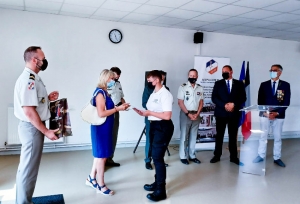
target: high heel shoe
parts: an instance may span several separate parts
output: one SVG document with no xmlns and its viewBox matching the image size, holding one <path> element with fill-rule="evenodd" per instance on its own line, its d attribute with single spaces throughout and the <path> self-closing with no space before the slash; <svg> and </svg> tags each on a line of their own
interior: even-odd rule
<svg viewBox="0 0 300 204">
<path fill-rule="evenodd" d="M 85 184 L 88 186 L 92 187 L 93 189 L 97 189 L 98 184 L 96 179 L 94 178 L 93 180 L 90 176 L 89 174 L 89 176 L 86 180 Z M 97 182 L 94 184 L 93 181 Z"/>
<path fill-rule="evenodd" d="M 111 190 L 107 188 L 107 190 L 103 192 L 101 189 L 107 186 L 105 184 L 102 186 L 101 187 L 98 183 L 97 185 L 97 191 L 96 189 L 97 193 L 100 193 L 104 195 L 110 196 L 114 195 L 114 191 Z"/>
</svg>

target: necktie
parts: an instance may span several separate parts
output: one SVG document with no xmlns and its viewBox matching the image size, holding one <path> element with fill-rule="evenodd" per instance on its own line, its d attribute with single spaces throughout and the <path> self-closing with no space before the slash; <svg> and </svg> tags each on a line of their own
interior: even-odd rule
<svg viewBox="0 0 300 204">
<path fill-rule="evenodd" d="M 230 92 L 230 87 L 229 80 L 227 80 L 227 88 L 229 94 Z"/>
<path fill-rule="evenodd" d="M 275 95 L 275 86 L 276 82 L 275 81 L 273 82 L 272 91 L 273 95 Z"/>
</svg>

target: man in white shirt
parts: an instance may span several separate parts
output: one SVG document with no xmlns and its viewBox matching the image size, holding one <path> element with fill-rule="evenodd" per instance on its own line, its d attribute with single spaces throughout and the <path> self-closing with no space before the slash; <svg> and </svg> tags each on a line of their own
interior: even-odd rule
<svg viewBox="0 0 300 204">
<path fill-rule="evenodd" d="M 115 83 L 112 87 L 107 89 L 107 90 L 111 97 L 116 107 L 117 106 L 118 106 L 124 103 L 125 103 L 124 95 L 121 84 L 119 80 L 119 79 L 121 75 L 121 70 L 117 67 L 112 67 L 110 70 L 114 72 L 115 76 Z M 118 135 L 119 125 L 119 112 L 117 112 L 114 114 L 114 118 L 113 137 L 113 153 L 111 157 L 107 159 L 105 166 L 120 166 L 120 163 L 117 163 L 113 161 L 114 153 L 116 147 Z"/>
<path fill-rule="evenodd" d="M 180 142 L 179 155 L 182 163 L 187 165 L 189 164 L 188 159 L 193 162 L 198 164 L 202 163 L 196 158 L 195 151 L 195 146 L 200 122 L 200 118 L 199 116 L 203 106 L 203 89 L 200 85 L 196 83 L 198 77 L 198 73 L 196 69 L 191 69 L 188 74 L 188 82 L 184 83 L 179 87 L 177 96 L 178 100 L 178 104 L 181 110 L 180 113 L 180 132 L 181 130 L 180 138 Z"/>
<path fill-rule="evenodd" d="M 31 204 L 32 197 L 34 190 L 37 178 L 43 147 L 44 139 L 44 135 L 51 140 L 56 140 L 59 138 L 54 134 L 59 129 L 53 130 L 47 129 L 44 122 L 50 118 L 49 101 L 57 100 L 59 93 L 56 91 L 52 92 L 48 95 L 44 84 L 38 73 L 45 70 L 48 65 L 48 63 L 43 52 L 40 47 L 32 46 L 25 50 L 24 54 L 25 66 L 24 70 L 17 80 L 14 89 L 14 114 L 20 121 L 18 128 L 19 137 L 22 144 L 20 159 L 20 162 L 18 168 L 16 182 L 16 204 Z"/>
</svg>

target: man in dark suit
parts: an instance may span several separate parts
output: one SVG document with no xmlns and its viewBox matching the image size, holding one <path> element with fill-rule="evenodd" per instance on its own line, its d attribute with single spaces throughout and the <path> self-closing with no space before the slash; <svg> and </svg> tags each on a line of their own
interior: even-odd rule
<svg viewBox="0 0 300 204">
<path fill-rule="evenodd" d="M 270 126 L 273 131 L 274 140 L 274 144 L 273 153 L 274 163 L 282 167 L 285 167 L 285 165 L 281 160 L 281 139 L 282 129 L 285 117 L 285 111 L 290 103 L 290 96 L 291 96 L 289 83 L 279 79 L 283 69 L 281 65 L 277 64 L 271 66 L 270 73 L 270 78 L 272 79 L 261 83 L 258 94 L 258 105 L 282 106 L 286 106 L 279 108 L 269 107 L 267 111 L 260 111 L 260 122 L 262 133 L 259 143 L 258 156 L 254 159 L 254 163 L 262 162 L 266 155 L 267 137 L 269 132 Z"/>
<path fill-rule="evenodd" d="M 210 163 L 215 163 L 219 161 L 222 154 L 222 148 L 225 130 L 227 125 L 228 127 L 229 141 L 230 161 L 238 165 L 242 165 L 239 160 L 237 156 L 237 148 L 236 139 L 241 112 L 239 111 L 242 105 L 246 101 L 246 97 L 245 88 L 243 82 L 232 78 L 233 71 L 230 65 L 225 65 L 222 70 L 222 75 L 223 79 L 215 82 L 212 94 L 212 102 L 216 105 L 215 109 L 214 114 L 216 118 L 216 130 L 217 132 L 215 146 L 214 157 L 210 161 Z"/>
</svg>

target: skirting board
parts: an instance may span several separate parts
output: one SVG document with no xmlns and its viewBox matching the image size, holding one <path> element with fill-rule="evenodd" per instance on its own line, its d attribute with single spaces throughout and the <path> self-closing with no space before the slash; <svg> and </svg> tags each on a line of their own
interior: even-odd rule
<svg viewBox="0 0 300 204">
<path fill-rule="evenodd" d="M 86 150 L 90 150 L 91 148 L 91 144 L 89 143 L 85 143 L 87 144 L 61 144 L 49 145 L 45 145 L 43 151 L 44 153 L 53 152 L 75 151 Z M 20 154 L 20 150 L 21 146 L 17 146 L 12 147 L 14 148 L 0 147 L 0 155 L 11 155 Z M 127 142 L 122 142 L 118 143 L 116 148 L 122 148 L 131 147 L 133 148 L 133 150 L 136 145 L 137 141 L 131 141 Z M 214 150 L 214 143 L 203 143 L 200 148 L 195 149 L 198 151 Z M 282 135 L 282 139 L 287 139 L 300 138 L 300 136 L 299 132 L 296 133 L 287 135 L 285 134 Z M 171 140 L 170 144 L 173 145 L 178 145 L 179 143 L 179 138 L 178 138 Z M 146 146 L 145 145 L 145 141 L 140 141 L 139 146 L 140 147 Z M 243 136 L 239 136 L 237 141 L 242 141 Z M 224 142 L 228 142 L 228 137 L 224 136 Z M 274 138 L 270 135 L 267 139 L 271 140 Z"/>
</svg>

